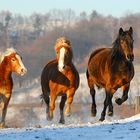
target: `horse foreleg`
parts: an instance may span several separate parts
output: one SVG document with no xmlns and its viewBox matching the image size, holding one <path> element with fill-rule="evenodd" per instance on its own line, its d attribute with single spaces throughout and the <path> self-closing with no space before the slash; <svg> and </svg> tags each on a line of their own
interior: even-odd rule
<svg viewBox="0 0 140 140">
<path fill-rule="evenodd" d="M 7 111 L 8 104 L 10 99 L 10 96 L 6 97 L 3 98 L 2 107 L 2 116 L 0 124 L 0 128 L 4 128 L 5 126 L 5 119 Z"/>
<path fill-rule="evenodd" d="M 119 105 L 120 105 L 128 99 L 128 93 L 130 86 L 130 84 L 125 84 L 127 85 L 122 86 L 123 93 L 122 98 L 116 98 L 115 102 Z"/>
<path fill-rule="evenodd" d="M 65 112 L 65 116 L 67 116 L 67 117 L 71 115 L 71 104 L 73 100 L 73 98 L 75 91 L 73 88 L 72 90 L 68 90 L 66 94 L 67 94 L 66 107 Z"/>
<path fill-rule="evenodd" d="M 64 124 L 65 122 L 64 115 L 63 111 L 65 104 L 67 98 L 65 94 L 64 96 L 61 97 L 60 108 L 60 119 L 59 123 L 60 123 Z"/>
<path fill-rule="evenodd" d="M 104 106 L 103 110 L 101 114 L 101 119 L 100 117 L 99 121 L 104 121 L 105 120 L 106 110 L 108 106 L 109 105 L 112 98 L 113 94 L 109 93 L 111 92 L 106 92 L 106 97 L 104 102 Z"/>
<path fill-rule="evenodd" d="M 48 118 L 46 119 L 51 120 L 53 119 L 53 112 L 55 107 L 55 103 L 56 97 L 53 93 L 50 93 L 50 103 L 49 107 Z"/>
<path fill-rule="evenodd" d="M 90 89 L 90 94 L 92 98 L 92 103 L 91 110 L 91 114 L 93 117 L 96 116 L 97 111 L 96 108 L 95 95 L 95 89 L 93 88 Z"/>
</svg>

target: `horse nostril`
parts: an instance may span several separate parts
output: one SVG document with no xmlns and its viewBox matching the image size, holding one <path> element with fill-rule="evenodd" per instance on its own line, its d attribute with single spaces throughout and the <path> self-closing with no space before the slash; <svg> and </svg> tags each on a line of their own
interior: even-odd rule
<svg viewBox="0 0 140 140">
<path fill-rule="evenodd" d="M 131 54 L 127 55 L 127 59 L 130 61 L 133 61 L 134 59 L 134 55 L 132 54 L 133 55 L 129 55 Z"/>
<path fill-rule="evenodd" d="M 28 71 L 26 69 L 22 68 L 21 71 L 22 73 L 26 73 Z"/>
<path fill-rule="evenodd" d="M 64 70 L 65 66 L 65 64 L 63 67 Z"/>
<path fill-rule="evenodd" d="M 24 72 L 24 69 L 22 67 L 21 72 Z"/>
</svg>

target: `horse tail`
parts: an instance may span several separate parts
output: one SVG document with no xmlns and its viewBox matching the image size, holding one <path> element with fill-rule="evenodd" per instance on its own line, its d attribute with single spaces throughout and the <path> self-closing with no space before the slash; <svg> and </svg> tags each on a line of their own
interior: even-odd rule
<svg viewBox="0 0 140 140">
<path fill-rule="evenodd" d="M 49 92 L 45 93 L 43 92 L 40 96 L 41 101 L 41 105 L 43 105 L 44 101 L 48 106 L 49 102 Z"/>
<path fill-rule="evenodd" d="M 44 101 L 43 94 L 40 95 L 41 103 L 41 107 L 43 105 Z"/>
</svg>

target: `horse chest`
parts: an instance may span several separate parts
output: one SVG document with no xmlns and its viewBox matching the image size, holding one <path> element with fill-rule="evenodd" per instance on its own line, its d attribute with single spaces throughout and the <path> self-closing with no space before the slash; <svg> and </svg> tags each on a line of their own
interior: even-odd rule
<svg viewBox="0 0 140 140">
<path fill-rule="evenodd" d="M 6 80 L 8 81 L 0 81 L 0 92 L 1 94 L 5 94 L 11 92 L 12 88 L 12 84 L 10 80 Z"/>
</svg>

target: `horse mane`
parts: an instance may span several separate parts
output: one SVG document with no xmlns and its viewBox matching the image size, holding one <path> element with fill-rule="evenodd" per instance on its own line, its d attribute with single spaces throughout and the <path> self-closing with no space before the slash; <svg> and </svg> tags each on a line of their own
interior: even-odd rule
<svg viewBox="0 0 140 140">
<path fill-rule="evenodd" d="M 57 39 L 55 45 L 55 50 L 56 50 L 61 47 L 64 47 L 71 48 L 71 44 L 69 40 L 64 37 L 61 37 Z"/>
<path fill-rule="evenodd" d="M 7 48 L 5 52 L 1 52 L 0 55 L 0 65 L 4 59 L 5 56 L 8 56 L 13 53 L 16 53 L 16 50 L 13 48 Z"/>
<path fill-rule="evenodd" d="M 112 59 L 115 59 L 113 58 L 117 55 L 121 55 L 119 53 L 119 41 L 120 39 L 119 34 L 118 36 L 114 42 L 112 43 L 112 47 L 113 46 L 111 50 L 111 54 L 110 54 Z"/>
<path fill-rule="evenodd" d="M 69 57 L 70 55 L 69 59 L 70 57 L 72 61 L 73 56 L 73 53 L 71 45 L 70 40 L 69 40 L 64 37 L 61 37 L 57 39 L 55 45 L 55 50 L 57 53 L 57 50 L 63 47 L 70 49 L 69 50 Z"/>
</svg>

